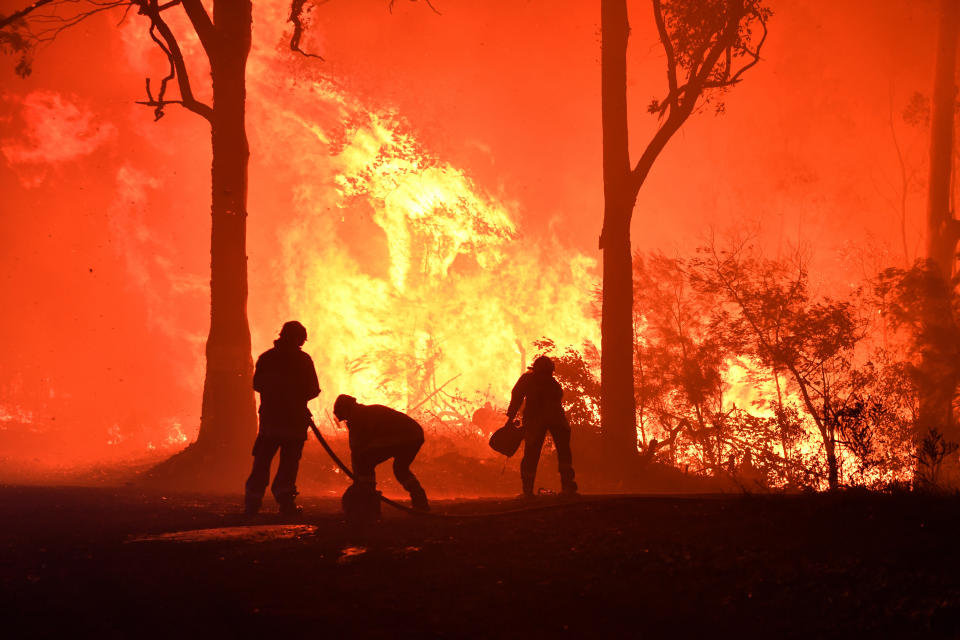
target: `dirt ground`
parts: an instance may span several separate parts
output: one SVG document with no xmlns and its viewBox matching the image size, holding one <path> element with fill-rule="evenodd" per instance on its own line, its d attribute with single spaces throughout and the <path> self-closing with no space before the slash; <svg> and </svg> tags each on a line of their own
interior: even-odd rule
<svg viewBox="0 0 960 640">
<path fill-rule="evenodd" d="M 468 518 L 415 518 L 385 506 L 383 523 L 365 532 L 348 529 L 333 498 L 305 498 L 303 518 L 287 521 L 268 511 L 252 520 L 238 514 L 239 496 L 162 495 L 133 489 L 0 486 L 0 618 L 13 637 L 257 637 L 288 633 L 293 637 L 697 637 L 960 637 L 960 556 L 957 552 L 960 500 L 954 498 L 858 495 L 760 496 L 587 496 L 569 503 L 545 496 L 524 512 Z M 447 514 L 488 513 L 518 508 L 516 501 L 474 500 L 437 502 L 434 510 Z"/>
</svg>

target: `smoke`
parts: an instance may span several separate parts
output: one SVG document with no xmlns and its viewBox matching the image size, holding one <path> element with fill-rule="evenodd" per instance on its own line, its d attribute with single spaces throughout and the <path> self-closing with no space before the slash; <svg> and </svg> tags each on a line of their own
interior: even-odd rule
<svg viewBox="0 0 960 640">
<path fill-rule="evenodd" d="M 75 98 L 69 98 L 53 91 L 37 90 L 23 96 L 9 95 L 4 96 L 5 107 L 14 107 L 17 114 L 8 121 L 10 131 L 17 130 L 17 136 L 4 136 L 0 141 L 0 151 L 9 165 L 16 170 L 22 184 L 28 187 L 37 187 L 43 183 L 49 170 L 68 162 L 76 161 L 92 154 L 116 137 L 117 129 L 113 124 L 103 121 Z"/>
<path fill-rule="evenodd" d="M 180 252 L 169 239 L 157 234 L 158 223 L 150 218 L 156 215 L 157 192 L 165 183 L 156 176 L 125 163 L 116 171 L 115 200 L 109 211 L 109 226 L 113 246 L 123 260 L 130 286 L 144 296 L 147 306 L 149 323 L 168 336 L 186 340 L 195 345 L 202 345 L 202 334 L 184 334 L 184 323 L 169 304 L 169 299 L 190 297 L 197 304 L 202 304 L 208 296 L 208 281 L 200 274 L 183 272 Z"/>
</svg>

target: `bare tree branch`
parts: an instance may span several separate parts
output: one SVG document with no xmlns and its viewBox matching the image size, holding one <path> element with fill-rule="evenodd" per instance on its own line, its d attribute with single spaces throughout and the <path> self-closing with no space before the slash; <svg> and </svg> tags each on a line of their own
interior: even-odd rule
<svg viewBox="0 0 960 640">
<path fill-rule="evenodd" d="M 154 107 L 155 120 L 161 119 L 166 104 L 179 104 L 211 121 L 213 112 L 212 108 L 196 99 L 191 89 L 185 61 L 174 34 L 163 19 L 161 13 L 178 5 L 182 5 L 206 49 L 213 48 L 216 31 L 200 0 L 169 0 L 162 3 L 158 0 L 38 0 L 29 6 L 6 17 L 0 19 L 0 29 L 13 25 L 13 29 L 23 29 L 22 39 L 28 50 L 40 44 L 52 41 L 63 31 L 98 13 L 120 7 L 126 6 L 122 21 L 132 7 L 137 7 L 138 13 L 150 19 L 150 37 L 166 55 L 170 66 L 168 74 L 161 79 L 157 95 L 152 94 L 150 79 L 145 80 L 148 100 L 136 102 Z M 168 83 L 175 78 L 178 83 L 181 100 L 169 100 L 165 98 Z M 29 62 L 25 62 L 27 69 L 22 75 L 29 73 Z"/>
<path fill-rule="evenodd" d="M 151 21 L 151 35 L 167 56 L 171 66 L 171 72 L 177 79 L 181 97 L 179 103 L 185 108 L 212 122 L 213 108 L 195 99 L 191 87 L 185 62 L 177 40 L 169 27 L 161 16 L 162 9 L 156 0 L 138 0 L 140 7 L 140 13 L 147 16 Z M 164 105 L 177 102 L 164 100 L 163 95 L 167 82 L 173 77 L 169 74 L 161 82 L 161 89 L 156 101 L 149 93 L 148 83 L 148 102 L 139 104 L 149 104 L 155 107 L 155 115 L 156 119 L 162 118 Z M 154 27 L 163 39 L 163 43 L 154 36 Z"/>
<path fill-rule="evenodd" d="M 308 0 L 292 0 L 291 5 L 291 12 L 288 20 L 294 24 L 294 30 L 290 42 L 290 49 L 304 56 L 318 59 L 324 61 L 322 56 L 304 51 L 300 46 L 300 41 L 302 37 L 304 28 L 303 15 L 304 6 Z"/>
<path fill-rule="evenodd" d="M 26 38 L 33 46 L 54 40 L 62 31 L 77 24 L 94 15 L 125 5 L 133 4 L 137 0 L 39 0 L 28 7 L 5 18 L 0 18 L 0 29 L 10 26 L 15 30 L 21 27 L 26 33 Z M 65 13 L 60 10 L 65 7 L 76 7 L 80 5 L 90 5 L 88 9 Z M 46 11 L 37 11 L 43 7 L 47 7 Z M 24 20 L 29 14 L 30 20 Z"/>
<path fill-rule="evenodd" d="M 760 51 L 768 35 L 768 30 L 765 17 L 760 12 L 753 12 L 753 15 L 761 25 L 763 33 L 754 52 L 745 47 L 744 51 L 751 56 L 752 60 L 737 71 L 733 76 L 728 79 L 727 84 L 732 85 L 737 83 L 744 72 L 756 65 L 760 60 Z"/>
<path fill-rule="evenodd" d="M 661 0 L 653 0 L 654 16 L 661 42 L 667 57 L 667 68 L 668 86 L 669 90 L 668 97 L 664 102 L 665 105 L 669 105 L 671 109 L 676 109 L 678 93 L 677 88 L 677 77 L 676 70 L 677 64 L 675 52 L 668 32 L 666 27 L 661 5 Z M 659 115 L 663 116 L 664 111 L 662 108 Z"/>
<path fill-rule="evenodd" d="M 157 101 L 152 95 L 149 76 L 145 80 L 146 92 L 148 96 L 149 102 L 156 105 L 155 112 L 155 122 L 164 116 L 164 98 L 168 81 L 172 79 L 176 76 L 176 72 L 172 56 L 168 47 L 156 36 L 156 24 L 151 24 L 149 34 L 151 38 L 166 55 L 169 63 L 169 70 L 168 75 L 162 78 Z"/>
<path fill-rule="evenodd" d="M 132 5 L 131 0 L 37 0 L 30 5 L 7 16 L 0 16 L 0 49 L 5 53 L 15 52 L 20 58 L 15 70 L 18 75 L 25 78 L 30 75 L 33 53 L 42 44 L 51 42 L 64 30 L 79 23 L 88 18 L 101 12 L 124 6 L 129 10 Z"/>
<path fill-rule="evenodd" d="M 664 148 L 669 140 L 679 129 L 692 111 L 692 105 L 683 104 L 676 110 L 671 110 L 666 120 L 657 131 L 632 170 L 630 171 L 631 189 L 634 194 L 638 193 L 640 188 L 653 165 L 655 159 Z"/>
<path fill-rule="evenodd" d="M 173 0 L 182 2 L 184 10 L 191 22 L 208 57 L 212 55 L 216 48 L 216 30 L 211 20 L 209 15 L 203 6 L 201 0 Z"/>
<path fill-rule="evenodd" d="M 305 11 L 310 12 L 306 7 L 308 0 L 291 0 L 291 9 L 288 21 L 293 23 L 294 27 L 289 44 L 291 51 L 298 53 L 305 57 L 314 58 L 322 61 L 326 60 L 321 55 L 305 51 L 301 46 L 301 40 L 306 28 Z M 431 0 L 423 0 L 431 10 L 438 15 L 442 15 L 440 11 L 432 4 Z M 391 14 L 393 10 L 396 0 L 389 0 L 388 9 Z M 311 4 L 314 6 L 323 4 L 329 0 L 314 0 Z M 417 0 L 409 0 L 414 3 Z"/>
<path fill-rule="evenodd" d="M 38 0 L 21 10 L 13 13 L 8 16 L 0 18 L 0 30 L 15 22 L 25 17 L 37 9 L 54 1 L 55 0 Z"/>
</svg>

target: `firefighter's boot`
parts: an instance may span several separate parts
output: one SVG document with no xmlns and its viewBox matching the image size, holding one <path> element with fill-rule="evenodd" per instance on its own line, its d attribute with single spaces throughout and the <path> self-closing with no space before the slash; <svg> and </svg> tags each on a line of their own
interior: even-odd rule
<svg viewBox="0 0 960 640">
<path fill-rule="evenodd" d="M 402 484 L 404 488 L 410 495 L 412 508 L 417 511 L 426 512 L 430 511 L 430 506 L 425 491 L 415 477 L 413 477 Z"/>
<path fill-rule="evenodd" d="M 255 516 L 260 510 L 262 503 L 262 496 L 248 494 L 245 496 L 244 509 L 245 516 Z"/>
<path fill-rule="evenodd" d="M 531 474 L 525 474 L 521 473 L 522 487 L 522 493 L 520 498 L 525 499 L 532 499 L 535 497 L 534 490 L 535 475 Z"/>
<path fill-rule="evenodd" d="M 578 486 L 574 479 L 575 477 L 575 473 L 571 463 L 559 463 L 559 472 L 561 480 L 562 491 L 562 495 L 566 497 L 574 497 L 578 496 Z"/>
</svg>

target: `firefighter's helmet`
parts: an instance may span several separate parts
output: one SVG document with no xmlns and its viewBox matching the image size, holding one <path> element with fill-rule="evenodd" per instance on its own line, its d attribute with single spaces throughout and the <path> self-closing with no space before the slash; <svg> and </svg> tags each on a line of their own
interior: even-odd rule
<svg viewBox="0 0 960 640">
<path fill-rule="evenodd" d="M 281 329 L 279 336 L 280 340 L 292 342 L 301 345 L 307 340 L 307 332 L 304 326 L 297 321 L 290 321 L 285 323 Z"/>
<path fill-rule="evenodd" d="M 535 359 L 531 367 L 532 371 L 536 373 L 553 373 L 555 370 L 555 366 L 552 360 L 548 356 L 542 355 Z"/>
</svg>

